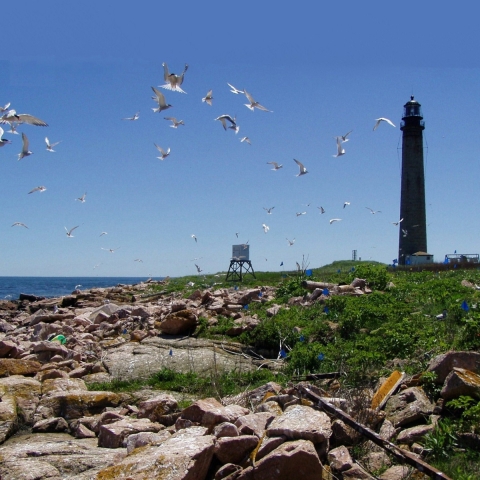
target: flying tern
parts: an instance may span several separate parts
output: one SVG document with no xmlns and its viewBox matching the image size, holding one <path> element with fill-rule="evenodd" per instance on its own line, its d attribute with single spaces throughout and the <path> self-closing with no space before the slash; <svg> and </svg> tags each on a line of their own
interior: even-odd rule
<svg viewBox="0 0 480 480">
<path fill-rule="evenodd" d="M 335 158 L 339 158 L 338 157 L 345 154 L 345 150 L 342 146 L 341 137 L 336 137 L 337 145 L 337 154 L 332 156 Z"/>
<path fill-rule="evenodd" d="M 0 147 L 2 147 L 7 144 L 11 144 L 12 142 L 9 140 L 2 138 L 4 132 L 3 128 L 0 127 Z"/>
<path fill-rule="evenodd" d="M 227 84 L 230 88 L 231 89 L 230 91 L 235 94 L 244 94 L 244 91 L 242 90 L 240 90 L 236 88 L 232 85 L 227 82 Z"/>
<path fill-rule="evenodd" d="M 381 213 L 381 211 L 375 211 L 369 207 L 364 207 L 369 210 L 370 210 L 370 211 L 372 214 Z"/>
<path fill-rule="evenodd" d="M 295 242 L 295 238 L 292 240 L 288 240 L 290 239 L 286 238 L 287 242 L 288 242 L 289 246 L 293 246 L 293 245 Z"/>
<path fill-rule="evenodd" d="M 350 202 L 345 201 L 343 205 L 343 209 L 344 208 L 349 205 L 350 205 Z"/>
<path fill-rule="evenodd" d="M 348 137 L 347 136 L 351 133 L 352 133 L 353 130 L 352 130 L 348 132 L 344 135 L 337 137 L 335 137 L 333 138 L 340 139 L 342 143 L 348 142 L 350 140 L 346 138 Z"/>
<path fill-rule="evenodd" d="M 60 141 L 54 143 L 50 143 L 48 137 L 45 137 L 46 149 L 51 152 L 55 152 L 56 151 L 52 148 L 62 142 Z"/>
<path fill-rule="evenodd" d="M 385 118 L 381 117 L 381 118 L 376 119 L 376 122 L 373 128 L 373 130 L 376 130 L 382 121 L 383 121 L 394 127 L 396 127 L 395 126 L 392 121 L 387 118 Z"/>
<path fill-rule="evenodd" d="M 38 191 L 39 192 L 43 192 L 47 189 L 46 188 L 45 186 L 39 186 L 35 188 L 28 192 L 28 194 L 30 194 Z"/>
<path fill-rule="evenodd" d="M 246 136 L 242 138 L 241 137 L 240 142 L 245 142 L 251 145 L 251 141 L 250 141 L 249 137 Z"/>
<path fill-rule="evenodd" d="M 161 154 L 161 156 L 159 157 L 155 157 L 161 160 L 163 160 L 169 156 L 170 152 L 170 148 L 167 149 L 167 151 L 165 151 L 159 146 L 154 143 L 154 144 L 157 149 Z"/>
<path fill-rule="evenodd" d="M 197 238 L 195 234 L 191 234 L 191 238 L 193 238 L 197 244 Z"/>
<path fill-rule="evenodd" d="M 77 226 L 73 227 L 73 228 L 69 230 L 65 227 L 63 228 L 65 228 L 67 237 L 73 238 L 71 237 L 73 237 L 72 232 L 77 228 L 79 227 Z"/>
<path fill-rule="evenodd" d="M 135 121 L 139 119 L 139 114 L 140 112 L 139 111 L 137 112 L 131 117 L 122 118 L 122 120 L 124 120 Z"/>
<path fill-rule="evenodd" d="M 227 129 L 226 122 L 226 121 L 230 122 L 231 126 L 235 127 L 237 126 L 236 123 L 235 119 L 230 116 L 230 115 L 225 114 L 220 116 L 213 120 L 219 120 L 222 124 L 225 131 Z"/>
<path fill-rule="evenodd" d="M 391 222 L 393 225 L 398 226 L 403 220 L 403 218 L 402 218 L 397 222 Z"/>
<path fill-rule="evenodd" d="M 280 165 L 276 162 L 267 162 L 265 163 L 273 165 L 274 168 L 271 169 L 275 171 L 280 169 L 284 166 L 281 164 Z"/>
<path fill-rule="evenodd" d="M 263 207 L 263 208 L 267 213 L 268 214 L 272 214 L 272 210 L 276 207 L 272 207 L 268 208 Z"/>
<path fill-rule="evenodd" d="M 18 222 L 16 222 L 10 226 L 13 226 L 11 227 L 16 226 L 22 226 L 28 229 L 28 228 L 24 223 Z"/>
<path fill-rule="evenodd" d="M 18 160 L 20 160 L 25 157 L 30 155 L 34 153 L 30 151 L 29 150 L 29 142 L 27 136 L 22 131 L 22 142 L 23 142 L 22 146 L 22 150 L 18 155 Z"/>
<path fill-rule="evenodd" d="M 337 218 L 332 218 L 334 219 L 330 219 L 329 222 L 330 224 L 334 224 L 332 223 L 340 221 L 343 219 Z"/>
<path fill-rule="evenodd" d="M 203 270 L 196 264 L 194 264 L 196 268 L 198 273 L 202 272 Z"/>
<path fill-rule="evenodd" d="M 74 199 L 80 201 L 81 203 L 85 203 L 86 199 L 86 193 L 87 195 L 86 191 L 81 197 Z"/>
<path fill-rule="evenodd" d="M 320 207 L 316 207 L 320 210 L 320 214 L 324 214 L 325 213 L 325 209 L 321 206 Z"/>
<path fill-rule="evenodd" d="M 159 86 L 162 88 L 183 93 L 187 93 L 181 89 L 179 85 L 182 85 L 184 79 L 184 75 L 188 68 L 188 66 L 186 63 L 182 74 L 178 75 L 169 72 L 167 64 L 164 62 L 162 65 L 164 69 L 164 79 L 166 84 Z"/>
<path fill-rule="evenodd" d="M 172 105 L 166 103 L 165 97 L 162 92 L 158 91 L 155 87 L 151 87 L 156 96 L 152 97 L 152 99 L 157 102 L 158 106 L 158 107 L 152 109 L 155 113 L 160 112 L 172 107 Z"/>
<path fill-rule="evenodd" d="M 243 92 L 246 96 L 250 103 L 244 105 L 252 111 L 254 111 L 254 107 L 255 108 L 268 112 L 273 112 L 269 110 L 254 100 L 252 96 L 245 90 Z"/>
<path fill-rule="evenodd" d="M 110 248 L 106 249 L 102 247 L 101 249 L 107 251 L 111 252 L 109 253 L 115 253 L 113 252 L 117 250 L 121 247 L 113 248 L 115 249 Z"/>
<path fill-rule="evenodd" d="M 100 237 L 104 235 L 107 235 L 109 233 L 105 232 L 100 232 L 102 233 L 98 236 Z"/>
<path fill-rule="evenodd" d="M 262 227 L 264 231 L 264 233 L 267 233 L 269 231 L 269 227 L 265 224 L 262 224 Z"/>
<path fill-rule="evenodd" d="M 15 110 L 9 110 L 7 113 L 0 117 L 0 124 L 9 123 L 9 124 L 16 123 L 20 124 L 25 123 L 32 125 L 39 126 L 48 126 L 48 124 L 42 120 L 29 114 L 17 114 Z"/>
<path fill-rule="evenodd" d="M 300 216 L 307 214 L 307 212 L 297 212 L 296 215 L 297 217 Z"/>
<path fill-rule="evenodd" d="M 299 174 L 296 175 L 297 177 L 305 174 L 308 173 L 308 172 L 304 165 L 300 162 L 298 160 L 294 159 L 294 160 L 297 164 L 299 167 Z"/>
<path fill-rule="evenodd" d="M 205 97 L 202 98 L 202 102 L 206 103 L 211 106 L 212 106 L 213 95 L 212 97 L 213 90 L 209 90 Z"/>
<path fill-rule="evenodd" d="M 6 106 L 0 107 L 0 113 L 4 113 L 3 112 L 7 111 L 11 104 L 10 102 L 5 105 Z"/>
<path fill-rule="evenodd" d="M 176 128 L 180 125 L 185 125 L 183 120 L 179 120 L 179 121 L 174 117 L 165 117 L 163 118 L 172 122 L 172 126 L 171 124 L 170 127 L 175 128 Z"/>
</svg>

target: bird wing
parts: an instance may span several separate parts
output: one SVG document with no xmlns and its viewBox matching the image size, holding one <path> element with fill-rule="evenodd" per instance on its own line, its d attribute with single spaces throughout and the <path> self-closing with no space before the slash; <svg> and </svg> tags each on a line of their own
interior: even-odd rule
<svg viewBox="0 0 480 480">
<path fill-rule="evenodd" d="M 23 131 L 22 134 L 22 141 L 23 143 L 22 152 L 27 152 L 29 147 L 29 141 L 27 137 Z"/>
<path fill-rule="evenodd" d="M 0 126 L 0 138 L 1 140 L 4 133 L 3 127 L 2 129 Z"/>
<path fill-rule="evenodd" d="M 164 62 L 163 61 L 162 65 L 164 69 L 164 78 L 165 82 L 168 82 L 169 80 L 169 72 L 167 64 Z"/>
<path fill-rule="evenodd" d="M 263 106 L 257 103 L 255 105 L 256 108 L 261 110 L 264 111 L 274 113 L 270 110 L 269 110 Z"/>
<path fill-rule="evenodd" d="M 37 126 L 48 126 L 48 124 L 42 120 L 29 114 L 18 114 L 18 123 L 25 123 Z"/>
<path fill-rule="evenodd" d="M 77 228 L 79 227 L 77 226 L 73 227 L 68 233 L 69 235 Z"/>
<path fill-rule="evenodd" d="M 346 137 L 351 133 L 352 133 L 353 130 L 350 131 L 344 135 L 343 134 L 343 138 L 342 136 L 344 142 L 348 141 Z"/>
<path fill-rule="evenodd" d="M 45 137 L 45 141 L 48 148 L 49 147 L 51 146 L 49 141 L 48 137 Z"/>
<path fill-rule="evenodd" d="M 295 159 L 293 160 L 296 162 L 300 169 L 301 174 L 302 173 L 306 172 L 306 169 L 302 163 Z"/>
<path fill-rule="evenodd" d="M 377 119 L 375 124 L 373 128 L 374 132 L 376 130 L 380 123 L 382 119 L 380 118 L 381 119 Z"/>
<path fill-rule="evenodd" d="M 254 99 L 253 98 L 250 93 L 248 93 L 244 88 L 244 91 L 243 92 L 249 101 L 251 105 L 255 104 L 256 103 Z"/>
<path fill-rule="evenodd" d="M 158 106 L 166 106 L 166 103 L 164 95 L 154 87 L 153 86 L 151 87 L 155 94 L 156 98 L 153 99 L 160 105 Z"/>
<path fill-rule="evenodd" d="M 184 75 L 188 69 L 188 64 L 185 64 L 185 67 L 182 73 L 178 78 L 177 76 L 177 84 L 178 86 L 182 84 L 184 79 Z"/>
<path fill-rule="evenodd" d="M 390 120 L 387 118 L 381 118 L 381 120 L 382 120 L 394 127 L 395 127 L 394 123 Z"/>
<path fill-rule="evenodd" d="M 164 117 L 164 119 L 172 121 L 174 124 L 177 123 L 177 119 L 174 117 Z"/>
</svg>

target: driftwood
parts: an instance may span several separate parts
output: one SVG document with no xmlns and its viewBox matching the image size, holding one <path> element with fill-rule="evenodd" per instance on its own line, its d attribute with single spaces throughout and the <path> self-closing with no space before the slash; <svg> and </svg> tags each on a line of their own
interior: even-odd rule
<svg viewBox="0 0 480 480">
<path fill-rule="evenodd" d="M 390 376 L 380 387 L 375 394 L 372 399 L 371 408 L 378 411 L 383 408 L 383 407 L 391 396 L 394 393 L 405 377 L 405 373 L 395 370 Z"/>
<path fill-rule="evenodd" d="M 302 282 L 302 287 L 306 288 L 313 291 L 314 290 L 318 288 L 323 289 L 327 288 L 328 289 L 338 286 L 335 284 L 323 282 L 305 281 Z"/>
<path fill-rule="evenodd" d="M 435 480 L 453 480 L 434 467 L 419 459 L 409 452 L 401 449 L 392 443 L 383 439 L 375 432 L 369 428 L 355 421 L 352 417 L 323 399 L 314 393 L 307 387 L 303 385 L 298 385 L 297 390 L 316 403 L 322 409 L 334 416 L 340 419 L 346 424 L 367 438 L 387 451 L 398 460 L 402 463 L 407 463 Z"/>
</svg>

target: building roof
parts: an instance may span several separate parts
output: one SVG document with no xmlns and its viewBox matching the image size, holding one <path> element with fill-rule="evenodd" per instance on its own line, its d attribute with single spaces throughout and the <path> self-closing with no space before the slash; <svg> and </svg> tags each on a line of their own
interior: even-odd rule
<svg viewBox="0 0 480 480">
<path fill-rule="evenodd" d="M 420 252 L 417 252 L 411 255 L 418 256 L 431 256 L 433 255 L 426 252 L 418 251 Z"/>
</svg>

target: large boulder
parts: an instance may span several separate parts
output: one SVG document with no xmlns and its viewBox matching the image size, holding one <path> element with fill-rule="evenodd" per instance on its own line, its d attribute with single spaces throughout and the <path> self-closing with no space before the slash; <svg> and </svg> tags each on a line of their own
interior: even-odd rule
<svg viewBox="0 0 480 480">
<path fill-rule="evenodd" d="M 433 413 L 434 406 L 430 401 L 422 389 L 418 387 L 412 387 L 402 391 L 398 394 L 391 397 L 387 402 L 385 408 L 386 418 L 396 427 L 407 425 L 424 418 Z"/>
<path fill-rule="evenodd" d="M 33 376 L 40 370 L 42 366 L 39 362 L 32 360 L 17 359 L 7 358 L 0 358 L 0 377 L 14 375 Z"/>
<path fill-rule="evenodd" d="M 39 398 L 41 394 L 41 383 L 32 378 L 26 377 L 19 375 L 11 375 L 13 376 L 5 377 L 0 379 L 0 388 L 4 387 L 7 393 L 15 397 L 20 421 L 28 425 L 32 425 L 35 411 L 39 402 Z"/>
<path fill-rule="evenodd" d="M 159 421 L 163 415 L 167 415 L 175 412 L 178 406 L 176 399 L 172 395 L 168 394 L 162 394 L 155 397 L 145 401 L 141 402 L 138 406 L 139 409 L 137 417 L 140 418 L 147 418 L 154 422 Z"/>
<path fill-rule="evenodd" d="M 440 394 L 443 399 L 448 400 L 462 396 L 466 396 L 475 397 L 480 399 L 480 375 L 471 371 L 461 368 L 454 367 L 445 380 L 443 387 Z"/>
<path fill-rule="evenodd" d="M 244 460 L 257 446 L 259 439 L 254 435 L 242 435 L 235 437 L 222 437 L 217 439 L 215 443 L 214 454 L 217 459 L 223 464 L 229 463 L 238 464 Z"/>
<path fill-rule="evenodd" d="M 13 434 L 16 428 L 17 422 L 17 405 L 15 397 L 13 395 L 9 395 L 3 394 L 0 400 L 0 443 L 3 443 L 9 436 Z"/>
<path fill-rule="evenodd" d="M 182 430 L 173 435 L 158 446 L 147 446 L 133 450 L 124 460 L 113 466 L 104 469 L 98 473 L 96 480 L 159 479 L 205 480 L 213 456 L 215 436 L 205 434 L 205 429 L 200 427 L 193 427 Z"/>
<path fill-rule="evenodd" d="M 317 480 L 322 478 L 323 467 L 312 443 L 306 440 L 298 440 L 284 443 L 257 462 L 254 467 L 248 467 L 239 474 L 236 480 L 290 480 L 294 479 L 311 480 Z"/>
<path fill-rule="evenodd" d="M 176 335 L 185 334 L 192 331 L 196 329 L 198 318 L 192 311 L 188 310 L 182 310 L 177 312 L 169 314 L 164 318 L 160 324 L 160 330 L 165 334 L 172 335 Z"/>
<path fill-rule="evenodd" d="M 332 434 L 331 421 L 327 414 L 306 406 L 298 405 L 292 405 L 286 409 L 282 415 L 275 418 L 270 424 L 267 429 L 267 434 L 269 437 L 276 436 L 285 436 L 290 439 L 301 439 L 308 440 L 315 444 L 321 443 L 329 439 Z"/>
<path fill-rule="evenodd" d="M 431 360 L 427 369 L 428 372 L 432 372 L 436 374 L 435 382 L 440 385 L 442 385 L 447 377 L 454 368 L 462 368 L 480 374 L 480 353 L 471 351 L 457 351 L 459 352 L 452 351 L 435 357 Z"/>
<path fill-rule="evenodd" d="M 127 438 L 129 435 L 136 434 L 140 432 L 148 432 L 157 433 L 165 427 L 157 423 L 153 423 L 148 419 L 137 419 L 125 418 L 112 423 L 104 424 L 100 425 L 98 440 L 98 447 L 111 448 L 127 447 Z"/>
</svg>

